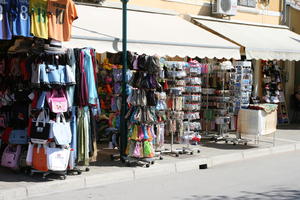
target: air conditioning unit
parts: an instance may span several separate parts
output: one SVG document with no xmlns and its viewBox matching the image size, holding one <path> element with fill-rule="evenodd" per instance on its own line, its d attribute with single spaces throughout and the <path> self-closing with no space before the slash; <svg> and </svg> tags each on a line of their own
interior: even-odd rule
<svg viewBox="0 0 300 200">
<path fill-rule="evenodd" d="M 212 13 L 215 14 L 220 14 L 229 16 L 233 16 L 237 14 L 237 0 L 215 0 L 215 1 L 212 7 Z"/>
</svg>

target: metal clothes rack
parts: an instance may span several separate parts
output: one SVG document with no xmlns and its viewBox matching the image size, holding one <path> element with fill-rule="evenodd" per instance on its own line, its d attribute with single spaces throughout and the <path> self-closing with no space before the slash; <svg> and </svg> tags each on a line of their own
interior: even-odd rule
<svg viewBox="0 0 300 200">
<path fill-rule="evenodd" d="M 202 139 L 206 139 L 213 140 L 218 137 L 217 133 L 210 131 L 208 131 L 208 123 L 209 121 L 206 117 L 205 120 L 205 129 L 206 130 L 202 131 Z M 206 87 L 205 89 L 209 89 L 210 87 L 207 87 L 208 86 L 209 86 L 210 70 L 212 68 L 213 64 L 211 63 L 207 63 L 208 70 L 207 73 L 202 73 L 202 78 L 204 74 L 206 77 L 205 76 L 206 83 Z M 207 91 L 206 94 L 206 100 L 205 98 L 206 108 L 205 106 L 206 113 L 209 109 L 209 95 Z M 202 95 L 203 97 L 203 92 Z"/>
<path fill-rule="evenodd" d="M 200 148 L 198 147 L 194 147 L 192 148 L 190 144 L 190 141 L 184 137 L 185 143 L 186 141 L 186 146 L 182 148 L 183 153 L 186 153 L 192 155 L 194 154 L 194 152 L 200 153 Z M 195 131 L 193 132 L 189 129 L 191 129 L 191 121 L 192 121 L 190 117 L 188 117 L 188 128 L 187 133 L 185 130 L 184 132 L 184 136 L 187 136 L 193 133 L 194 135 L 195 133 Z M 198 76 L 192 76 L 191 70 L 192 66 L 189 65 L 188 69 L 189 73 L 188 76 L 190 78 L 194 78 L 196 77 L 201 78 Z M 194 93 L 193 94 L 190 90 L 187 95 L 189 95 L 191 97 Z M 200 112 L 200 107 L 201 103 L 199 101 L 199 110 L 198 108 L 197 112 Z M 189 112 L 190 110 L 183 109 L 186 111 L 184 112 Z M 186 100 L 184 98 L 184 104 L 186 104 Z M 197 130 L 199 135 L 199 131 L 201 130 Z M 200 94 L 200 93 L 201 92 L 197 93 Z M 200 69 L 201 71 L 201 68 Z"/>
<path fill-rule="evenodd" d="M 175 132 L 173 132 L 173 130 L 169 133 L 171 133 L 171 136 L 170 149 L 166 149 L 160 152 L 163 154 L 167 154 L 176 155 L 174 156 L 179 157 L 179 154 L 183 154 L 183 150 L 178 149 L 174 149 L 173 144 L 174 146 L 174 136 Z M 176 79 L 175 74 L 176 68 L 173 64 L 173 67 L 171 69 L 173 73 L 172 79 L 173 83 L 174 83 Z M 173 108 L 169 109 L 167 109 L 167 112 L 176 111 L 176 106 L 177 105 L 173 106 Z M 169 92 L 169 96 L 171 94 L 172 99 L 175 99 L 176 98 L 176 94 L 175 96 L 174 94 Z M 176 104 L 176 101 L 174 101 L 175 103 Z"/>
</svg>

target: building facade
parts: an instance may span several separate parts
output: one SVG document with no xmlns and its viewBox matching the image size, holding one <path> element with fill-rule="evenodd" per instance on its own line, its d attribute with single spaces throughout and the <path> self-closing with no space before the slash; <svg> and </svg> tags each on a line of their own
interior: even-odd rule
<svg viewBox="0 0 300 200">
<path fill-rule="evenodd" d="M 240 20 L 250 22 L 261 23 L 272 24 L 276 25 L 281 24 L 282 18 L 282 13 L 284 1 L 282 0 L 238 0 L 237 14 L 235 16 L 231 16 L 230 19 L 236 20 Z M 130 0 L 128 5 L 168 10 L 172 10 L 184 15 L 187 14 L 191 15 L 212 16 L 212 9 L 213 1 L 209 0 Z M 113 3 L 120 3 L 120 0 L 107 0 L 103 3 L 107 5 Z"/>
</svg>

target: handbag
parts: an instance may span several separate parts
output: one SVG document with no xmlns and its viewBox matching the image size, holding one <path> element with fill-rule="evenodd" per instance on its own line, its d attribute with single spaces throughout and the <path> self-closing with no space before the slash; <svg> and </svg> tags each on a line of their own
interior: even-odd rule
<svg viewBox="0 0 300 200">
<path fill-rule="evenodd" d="M 50 84 L 61 85 L 65 85 L 66 67 L 63 65 L 51 65 L 46 63 L 46 71 L 48 78 Z"/>
<path fill-rule="evenodd" d="M 138 140 L 141 141 L 144 139 L 144 134 L 143 130 L 141 126 L 138 126 Z"/>
<path fill-rule="evenodd" d="M 34 144 L 30 143 L 29 142 L 26 158 L 26 165 L 28 166 L 32 166 L 33 154 L 33 150 Z"/>
<path fill-rule="evenodd" d="M 26 144 L 28 143 L 27 130 L 28 129 L 24 129 L 22 130 L 14 130 L 10 133 L 9 138 L 9 144 Z"/>
<path fill-rule="evenodd" d="M 34 145 L 33 149 L 32 160 L 32 167 L 37 170 L 42 171 L 48 171 L 47 158 L 47 150 L 46 152 L 47 146 L 45 145 L 37 144 L 39 145 Z"/>
<path fill-rule="evenodd" d="M 131 130 L 131 134 L 130 139 L 133 140 L 138 140 L 139 139 L 138 136 L 138 125 L 133 125 L 132 129 Z"/>
<path fill-rule="evenodd" d="M 122 69 L 118 69 L 114 68 L 113 70 L 113 74 L 114 82 L 121 82 L 122 80 Z"/>
<path fill-rule="evenodd" d="M 2 166 L 16 169 L 17 167 L 18 169 L 18 163 L 21 152 L 21 145 L 8 145 L 5 149 L 2 156 L 1 163 Z"/>
<path fill-rule="evenodd" d="M 147 91 L 147 95 L 146 93 L 147 98 L 147 102 L 148 106 L 156 106 L 158 102 L 157 97 L 154 92 L 155 91 Z"/>
<path fill-rule="evenodd" d="M 53 92 L 47 93 L 47 101 L 50 108 L 52 112 L 56 113 L 60 113 L 67 112 L 68 108 L 68 102 L 64 91 L 61 89 L 58 91 L 54 89 L 54 90 L 51 91 Z"/>
<path fill-rule="evenodd" d="M 55 122 L 51 124 L 50 133 L 50 137 L 53 136 L 57 145 L 66 145 L 71 143 L 72 137 L 70 122 L 66 122 L 64 115 L 62 113 L 58 113 L 56 117 L 56 122 Z"/>
<path fill-rule="evenodd" d="M 47 150 L 47 160 L 48 170 L 57 171 L 64 171 L 67 169 L 70 156 L 70 148 L 54 148 L 48 147 Z"/>
<path fill-rule="evenodd" d="M 21 147 L 21 152 L 19 157 L 18 168 L 23 169 L 27 167 L 26 159 L 27 157 L 27 149 L 22 149 Z"/>
<path fill-rule="evenodd" d="M 139 158 L 142 157 L 141 152 L 141 147 L 142 149 L 141 142 L 136 142 L 136 143 L 132 156 L 133 157 Z"/>
<path fill-rule="evenodd" d="M 160 68 L 160 62 L 158 57 L 154 56 L 149 56 L 147 60 L 147 63 L 146 64 L 148 68 L 148 72 L 151 73 L 155 73 L 159 72 Z"/>
<path fill-rule="evenodd" d="M 50 126 L 49 117 L 44 109 L 39 115 L 36 120 L 33 124 L 31 128 L 31 133 L 30 138 L 31 136 L 31 142 L 40 144 L 44 144 L 48 142 L 50 131 Z"/>
<path fill-rule="evenodd" d="M 150 57 L 145 54 L 141 54 L 143 55 L 139 55 L 138 58 L 138 68 L 141 70 L 146 70 L 147 68 L 147 64 L 146 66 L 147 62 L 148 58 Z"/>
<path fill-rule="evenodd" d="M 150 158 L 154 157 L 154 152 L 152 143 L 148 141 L 144 141 L 144 157 Z"/>
</svg>

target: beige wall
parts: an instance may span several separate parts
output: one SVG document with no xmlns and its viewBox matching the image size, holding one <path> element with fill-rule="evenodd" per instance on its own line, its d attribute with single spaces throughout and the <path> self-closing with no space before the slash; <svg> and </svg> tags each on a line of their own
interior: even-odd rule
<svg viewBox="0 0 300 200">
<path fill-rule="evenodd" d="M 271 24 L 277 25 L 280 24 L 280 17 L 270 16 L 261 15 L 246 13 L 238 13 L 238 15 L 233 17 L 231 17 L 231 19 L 245 21 L 258 23 Z"/>
<path fill-rule="evenodd" d="M 134 5 L 147 7 L 154 8 L 158 8 L 162 9 L 171 10 L 175 11 L 181 14 L 190 14 L 197 15 L 201 13 L 201 15 L 208 15 L 210 14 L 210 10 L 209 7 L 205 6 L 202 6 L 185 3 L 181 3 L 169 1 L 159 0 L 129 0 L 129 4 Z M 107 0 L 107 2 L 120 2 L 120 0 Z M 206 3 L 210 1 L 202 1 L 200 2 Z"/>
<path fill-rule="evenodd" d="M 207 5 L 209 5 L 211 1 L 209 0 L 179 0 L 186 3 L 179 3 L 178 0 L 129 0 L 129 4 L 133 5 L 146 7 L 153 8 L 157 8 L 161 9 L 172 10 L 182 14 L 200 15 L 209 16 L 211 15 L 211 7 Z M 256 9 L 248 9 L 251 11 L 246 11 L 240 12 L 235 16 L 231 17 L 231 19 L 246 21 L 259 23 L 276 24 L 280 23 L 280 16 L 274 16 L 274 13 L 277 14 L 279 13 L 282 7 L 282 0 L 270 0 L 270 4 L 266 6 L 262 4 L 258 3 Z M 106 2 L 120 2 L 120 0 L 106 0 Z M 256 14 L 252 13 L 253 11 L 266 13 L 264 14 Z M 270 10 L 272 13 L 267 14 Z M 247 8 L 248 7 L 242 7 Z"/>
</svg>

